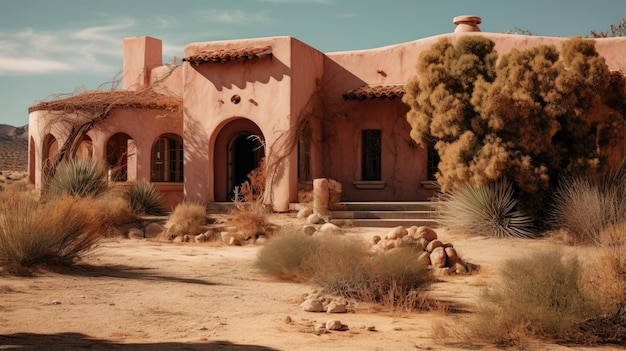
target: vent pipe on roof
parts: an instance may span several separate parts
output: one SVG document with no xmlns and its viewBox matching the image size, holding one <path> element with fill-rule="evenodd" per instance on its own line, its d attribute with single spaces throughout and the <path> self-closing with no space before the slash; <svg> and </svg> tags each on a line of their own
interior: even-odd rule
<svg viewBox="0 0 626 351">
<path fill-rule="evenodd" d="M 479 32 L 481 31 L 478 26 L 482 21 L 481 17 L 476 16 L 466 15 L 458 16 L 453 18 L 453 23 L 458 26 L 455 29 L 454 33 L 471 32 Z"/>
</svg>

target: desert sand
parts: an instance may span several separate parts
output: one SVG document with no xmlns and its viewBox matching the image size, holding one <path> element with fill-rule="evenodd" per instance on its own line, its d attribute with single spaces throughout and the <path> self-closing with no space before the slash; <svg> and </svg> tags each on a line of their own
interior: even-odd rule
<svg viewBox="0 0 626 351">
<path fill-rule="evenodd" d="M 117 238 L 106 238 L 74 268 L 62 271 L 43 269 L 31 277 L 16 277 L 0 272 L 0 350 L 314 350 L 486 350 L 499 349 L 493 345 L 445 345 L 432 338 L 433 325 L 463 317 L 464 313 L 439 310 L 423 312 L 387 311 L 372 305 L 354 304 L 348 313 L 337 314 L 304 312 L 299 305 L 305 295 L 317 291 L 315 285 L 278 281 L 262 274 L 254 266 L 255 257 L 261 246 L 251 245 L 236 247 L 205 243 L 176 243 Z M 438 275 L 439 281 L 432 287 L 432 296 L 459 310 L 470 309 L 479 294 L 497 274 L 498 265 L 507 258 L 521 256 L 544 247 L 559 244 L 548 239 L 532 240 L 453 236 L 439 229 L 439 238 L 454 244 L 463 259 L 481 266 L 480 270 L 470 275 L 456 276 Z M 537 343 L 525 349 L 556 350 L 609 350 L 615 348 L 608 346 L 589 348 Z M 344 234 L 361 237 L 366 240 L 386 232 L 386 228 L 348 228 Z M 336 318 L 348 327 L 346 331 L 332 331 L 319 335 L 314 332 L 314 327 Z M 273 221 L 283 224 L 297 220 L 294 214 L 272 214 Z M 569 247 L 584 255 L 593 253 L 592 248 Z"/>
</svg>

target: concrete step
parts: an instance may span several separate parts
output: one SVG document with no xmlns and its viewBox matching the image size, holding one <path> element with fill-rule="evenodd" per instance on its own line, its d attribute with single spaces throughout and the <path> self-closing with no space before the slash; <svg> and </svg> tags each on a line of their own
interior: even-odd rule
<svg viewBox="0 0 626 351">
<path fill-rule="evenodd" d="M 420 201 L 416 202 L 340 202 L 340 210 L 353 211 L 431 211 L 433 208 L 433 203 L 429 201 Z"/>
</svg>

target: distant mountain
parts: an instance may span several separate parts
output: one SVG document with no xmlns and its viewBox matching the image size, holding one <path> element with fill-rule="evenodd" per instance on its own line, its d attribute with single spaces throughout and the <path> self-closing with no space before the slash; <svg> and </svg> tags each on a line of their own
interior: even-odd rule
<svg viewBox="0 0 626 351">
<path fill-rule="evenodd" d="M 28 125 L 17 127 L 9 125 L 0 124 L 0 171 L 10 170 L 15 171 L 27 171 L 28 167 Z"/>
</svg>

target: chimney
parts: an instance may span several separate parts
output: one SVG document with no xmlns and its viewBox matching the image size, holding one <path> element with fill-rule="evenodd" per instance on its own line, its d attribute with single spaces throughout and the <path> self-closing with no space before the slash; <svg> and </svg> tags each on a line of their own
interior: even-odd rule
<svg viewBox="0 0 626 351">
<path fill-rule="evenodd" d="M 148 87 L 150 84 L 150 74 L 152 69 L 162 65 L 162 40 L 150 37 L 144 36 L 140 37 L 124 38 L 123 43 L 124 50 L 123 63 L 123 89 L 130 90 L 136 90 Z"/>
<path fill-rule="evenodd" d="M 453 22 L 457 26 L 454 31 L 454 33 L 471 32 L 479 32 L 481 31 L 477 24 L 481 24 L 482 20 L 480 17 L 476 16 L 466 15 L 454 17 Z"/>
</svg>

